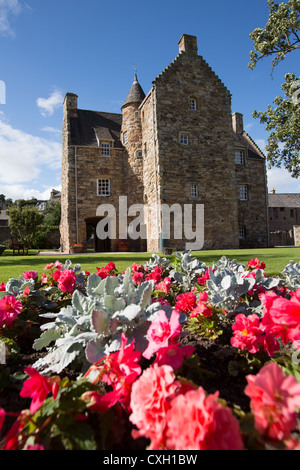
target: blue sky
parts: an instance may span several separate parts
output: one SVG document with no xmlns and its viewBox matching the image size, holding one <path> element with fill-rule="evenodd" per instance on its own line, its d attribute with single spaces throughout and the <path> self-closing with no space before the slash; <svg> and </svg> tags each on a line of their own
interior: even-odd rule
<svg viewBox="0 0 300 470">
<path fill-rule="evenodd" d="M 139 81 L 146 93 L 151 89 L 153 79 L 178 55 L 178 41 L 183 33 L 198 36 L 198 54 L 204 58 L 232 93 L 232 112 L 238 111 L 244 115 L 244 128 L 263 150 L 268 136 L 261 124 L 251 116 L 253 109 L 264 110 L 281 92 L 280 88 L 286 72 L 294 72 L 299 75 L 299 52 L 294 52 L 271 73 L 271 60 L 264 60 L 252 71 L 248 68 L 249 56 L 252 44 L 248 34 L 254 29 L 265 25 L 268 15 L 267 0 L 215 0 L 210 2 L 202 0 L 138 0 L 118 1 L 110 2 L 99 0 L 0 0 L 0 79 L 6 86 L 5 101 L 0 92 L 0 192 L 14 199 L 35 197 L 47 200 L 52 188 L 60 189 L 62 106 L 65 92 L 78 93 L 78 108 L 119 113 L 133 81 L 135 65 L 137 69 Z M 279 192 L 300 192 L 300 180 L 292 179 L 284 169 L 268 170 L 269 190 L 273 187 Z"/>
</svg>

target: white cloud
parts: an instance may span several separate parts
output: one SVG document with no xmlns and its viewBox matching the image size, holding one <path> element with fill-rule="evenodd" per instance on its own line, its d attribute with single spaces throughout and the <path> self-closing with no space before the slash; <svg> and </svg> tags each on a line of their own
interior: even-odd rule
<svg viewBox="0 0 300 470">
<path fill-rule="evenodd" d="M 18 129 L 14 129 L 10 124 L 0 120 L 0 160 L 1 164 L 0 179 L 0 183 L 10 185 L 17 185 L 31 182 L 37 179 L 41 173 L 43 169 L 59 170 L 61 163 L 61 143 L 44 139 L 27 133 Z"/>
<path fill-rule="evenodd" d="M 6 198 L 10 198 L 13 200 L 22 199 L 27 200 L 33 198 L 40 200 L 49 200 L 52 189 L 56 189 L 59 191 L 61 190 L 60 186 L 53 186 L 43 190 L 33 189 L 35 188 L 29 188 L 21 184 L 13 184 L 9 185 L 1 185 L 0 190 L 1 194 L 5 194 Z"/>
<path fill-rule="evenodd" d="M 273 168 L 267 171 L 268 179 L 268 189 L 269 193 L 272 188 L 276 189 L 276 193 L 300 193 L 300 179 L 292 178 L 290 174 L 286 169 L 282 168 Z"/>
<path fill-rule="evenodd" d="M 41 97 L 37 99 L 37 105 L 40 109 L 41 113 L 44 117 L 52 115 L 56 109 L 62 106 L 64 97 L 63 96 L 61 92 L 57 90 L 56 90 L 48 97 L 50 98 L 41 98 Z"/>
<path fill-rule="evenodd" d="M 18 0 L 0 0 L 0 34 L 3 36 L 15 37 L 15 33 L 12 27 L 11 22 L 12 18 L 20 14 L 21 10 L 22 10 L 22 6 Z"/>
</svg>

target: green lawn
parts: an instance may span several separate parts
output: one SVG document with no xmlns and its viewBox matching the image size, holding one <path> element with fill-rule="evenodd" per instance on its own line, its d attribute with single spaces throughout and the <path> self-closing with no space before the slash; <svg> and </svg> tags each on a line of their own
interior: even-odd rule
<svg viewBox="0 0 300 470">
<path fill-rule="evenodd" d="M 73 265 L 77 263 L 81 264 L 82 269 L 91 272 L 96 272 L 96 267 L 104 266 L 110 261 L 114 261 L 118 270 L 121 272 L 128 266 L 134 262 L 138 264 L 144 264 L 151 257 L 151 253 L 125 253 L 115 254 L 111 253 L 99 254 L 90 253 L 78 255 L 64 255 L 42 256 L 37 255 L 37 250 L 30 251 L 28 256 L 13 256 L 8 249 L 0 258 L 0 282 L 6 282 L 9 278 L 16 277 L 25 271 L 30 270 L 34 270 L 41 274 L 48 263 L 55 262 L 57 258 L 63 263 L 67 258 L 71 259 Z M 244 250 L 217 250 L 192 252 L 192 254 L 209 266 L 213 261 L 217 261 L 223 254 L 230 259 L 235 259 L 240 263 L 246 264 L 252 258 L 258 258 L 266 263 L 266 268 L 265 270 L 268 275 L 278 275 L 291 259 L 299 263 L 300 258 L 300 248 L 293 248 L 242 249 Z"/>
</svg>

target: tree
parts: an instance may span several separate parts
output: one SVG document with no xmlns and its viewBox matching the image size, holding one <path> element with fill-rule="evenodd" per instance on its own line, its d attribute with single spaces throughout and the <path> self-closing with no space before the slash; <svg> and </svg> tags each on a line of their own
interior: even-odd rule
<svg viewBox="0 0 300 470">
<path fill-rule="evenodd" d="M 250 35 L 250 39 L 254 42 L 254 50 L 250 51 L 250 61 L 249 66 L 252 70 L 256 66 L 257 62 L 265 57 L 273 56 L 272 64 L 273 68 L 281 61 L 285 59 L 287 53 L 300 48 L 300 0 L 290 0 L 286 3 L 275 4 L 273 0 L 268 0 L 269 18 L 267 23 L 264 29 L 260 28 L 256 28 Z"/>
<path fill-rule="evenodd" d="M 24 206 L 21 208 L 14 206 L 12 206 L 9 210 L 11 232 L 20 242 L 24 244 L 29 248 L 32 244 L 38 232 L 40 226 L 43 222 L 43 215 L 39 213 L 35 207 L 31 206 Z"/>
<path fill-rule="evenodd" d="M 43 213 L 44 213 L 44 224 L 48 226 L 59 226 L 61 217 L 61 203 L 58 201 L 51 201 L 47 203 L 47 206 Z"/>
<path fill-rule="evenodd" d="M 269 167 L 275 166 L 279 167 L 283 165 L 290 172 L 292 177 L 299 177 L 300 171 L 300 78 L 296 78 L 294 73 L 287 73 L 281 88 L 284 92 L 285 97 L 277 96 L 274 100 L 275 108 L 269 105 L 265 112 L 253 111 L 253 118 L 259 118 L 261 123 L 266 124 L 265 129 L 270 132 L 266 148 Z M 249 35 L 254 43 L 254 51 L 250 51 L 250 61 L 249 66 L 252 70 L 259 60 L 269 56 L 273 56 L 272 64 L 273 68 L 281 61 L 285 59 L 286 54 L 300 49 L 300 0 L 290 0 L 286 3 L 275 4 L 273 0 L 268 0 L 269 18 L 264 29 L 257 28 Z"/>
</svg>

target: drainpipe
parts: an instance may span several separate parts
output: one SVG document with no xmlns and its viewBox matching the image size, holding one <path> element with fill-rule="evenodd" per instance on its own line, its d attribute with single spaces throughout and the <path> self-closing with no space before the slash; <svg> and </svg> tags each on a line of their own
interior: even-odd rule
<svg viewBox="0 0 300 470">
<path fill-rule="evenodd" d="M 75 174 L 75 216 L 76 234 L 76 243 L 78 243 L 79 242 L 78 237 L 78 212 L 77 193 L 77 146 L 75 146 L 75 156 L 74 160 L 75 170 L 74 168 Z"/>
<path fill-rule="evenodd" d="M 156 214 L 156 228 L 158 239 L 157 241 L 159 242 L 160 236 L 159 218 L 158 205 L 158 201 L 157 180 L 157 174 L 156 153 L 156 149 L 155 132 L 155 128 L 154 107 L 154 87 L 153 85 L 152 94 L 152 114 L 153 134 L 153 145 L 154 165 L 154 173 L 155 193 Z"/>
</svg>

